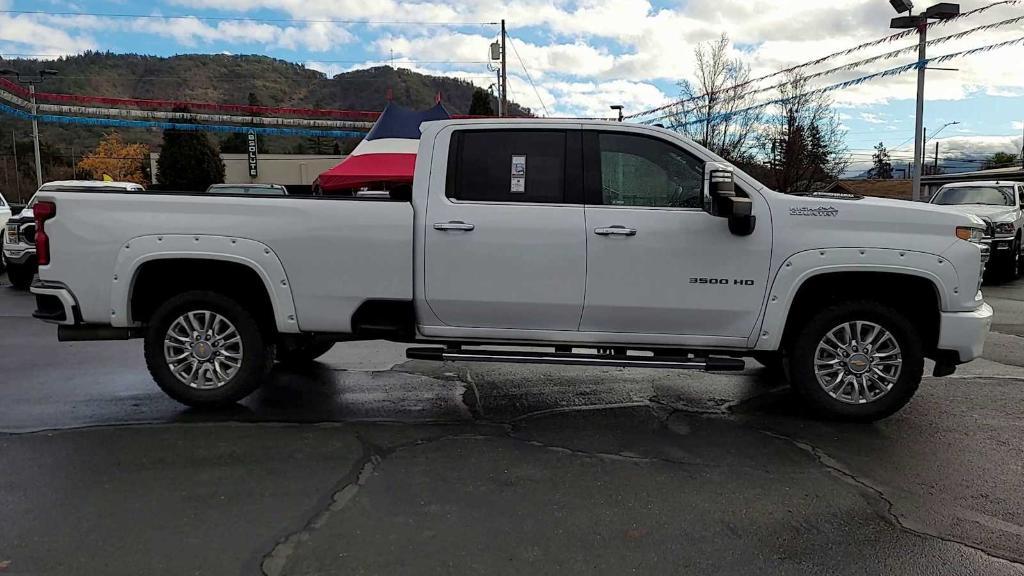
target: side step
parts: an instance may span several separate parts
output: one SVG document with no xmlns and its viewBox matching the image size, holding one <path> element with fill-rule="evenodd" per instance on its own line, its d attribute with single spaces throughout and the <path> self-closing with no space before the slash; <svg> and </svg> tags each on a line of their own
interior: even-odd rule
<svg viewBox="0 0 1024 576">
<path fill-rule="evenodd" d="M 620 354 L 580 354 L 568 352 L 551 352 L 474 350 L 434 347 L 415 347 L 407 349 L 406 356 L 410 359 L 437 361 L 493 362 L 504 363 L 527 363 L 647 368 L 689 369 L 715 371 L 740 371 L 746 367 L 742 358 L 716 357 L 685 357 L 643 356 Z"/>
</svg>

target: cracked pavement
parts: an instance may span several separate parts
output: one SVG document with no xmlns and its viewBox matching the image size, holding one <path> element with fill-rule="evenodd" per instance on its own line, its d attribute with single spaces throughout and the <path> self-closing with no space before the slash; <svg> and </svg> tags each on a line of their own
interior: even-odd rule
<svg viewBox="0 0 1024 576">
<path fill-rule="evenodd" d="M 405 361 L 402 346 L 379 342 L 338 345 L 319 363 L 305 371 L 276 370 L 271 383 L 233 410 L 212 414 L 189 411 L 162 396 L 145 371 L 139 342 L 57 344 L 53 329 L 30 318 L 32 299 L 0 285 L 0 574 L 311 574 L 458 573 L 944 574 L 1024 575 L 1024 285 L 1023 281 L 984 289 L 998 316 L 984 359 L 963 367 L 951 378 L 926 378 L 911 405 L 889 420 L 870 425 L 823 423 L 803 413 L 786 388 L 752 362 L 739 374 Z"/>
</svg>

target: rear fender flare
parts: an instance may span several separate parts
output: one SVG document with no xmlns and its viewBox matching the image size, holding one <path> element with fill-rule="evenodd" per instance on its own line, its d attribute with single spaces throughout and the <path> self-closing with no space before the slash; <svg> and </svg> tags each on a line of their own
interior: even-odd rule
<svg viewBox="0 0 1024 576">
<path fill-rule="evenodd" d="M 300 332 L 290 283 L 282 263 L 274 251 L 264 244 L 249 239 L 210 235 L 186 235 L 168 234 L 135 237 L 121 246 L 115 263 L 111 294 L 111 325 L 115 327 L 131 327 L 137 324 L 131 318 L 131 297 L 138 271 L 145 263 L 157 260 L 182 259 L 216 260 L 241 264 L 253 270 L 261 279 L 271 302 L 276 328 L 281 333 L 296 333 Z"/>
</svg>

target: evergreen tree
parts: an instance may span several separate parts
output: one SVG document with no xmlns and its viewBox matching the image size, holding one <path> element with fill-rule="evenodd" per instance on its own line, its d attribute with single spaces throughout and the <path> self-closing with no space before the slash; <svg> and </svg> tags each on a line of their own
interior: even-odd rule
<svg viewBox="0 0 1024 576">
<path fill-rule="evenodd" d="M 486 91 L 481 88 L 476 88 L 473 93 L 469 111 L 469 115 L 494 116 L 494 111 L 491 104 L 491 95 Z"/>
<path fill-rule="evenodd" d="M 220 151 L 224 153 L 248 153 L 248 137 L 246 133 L 235 132 L 230 134 L 220 142 Z M 257 140 L 257 149 L 258 153 L 262 154 L 267 152 L 267 136 L 260 136 Z M 248 92 L 248 106 L 262 106 L 263 104 L 254 92 Z"/>
<path fill-rule="evenodd" d="M 986 160 L 982 168 L 983 169 L 989 169 L 1013 166 L 1019 164 L 1018 158 L 1017 154 L 1002 152 L 996 152 Z"/>
<path fill-rule="evenodd" d="M 874 148 L 875 152 L 872 156 L 873 166 L 868 173 L 868 178 L 873 179 L 893 179 L 893 170 L 889 154 L 883 143 L 879 142 Z"/>
<path fill-rule="evenodd" d="M 171 189 L 185 191 L 204 191 L 209 185 L 224 182 L 225 168 L 217 149 L 210 141 L 206 133 L 174 130 L 165 130 L 163 134 L 163 142 L 157 162 L 158 180 L 161 184 Z"/>
</svg>

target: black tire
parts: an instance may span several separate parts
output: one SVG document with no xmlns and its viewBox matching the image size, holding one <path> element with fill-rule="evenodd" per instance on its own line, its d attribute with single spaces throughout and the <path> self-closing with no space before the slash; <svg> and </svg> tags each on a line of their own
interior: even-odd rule
<svg viewBox="0 0 1024 576">
<path fill-rule="evenodd" d="M 787 379 L 786 368 L 786 358 L 782 352 L 758 352 L 753 354 L 753 358 L 764 367 L 771 376 L 780 378 Z"/>
<path fill-rule="evenodd" d="M 1010 280 L 1014 280 L 1020 277 L 1022 265 L 1021 250 L 1021 238 L 1017 237 L 1011 247 L 1011 253 L 1006 271 L 1006 277 Z"/>
<path fill-rule="evenodd" d="M 870 301 L 853 301 L 825 308 L 810 318 L 792 343 L 789 364 L 791 383 L 801 398 L 815 414 L 824 418 L 853 421 L 874 421 L 890 416 L 908 403 L 916 391 L 922 378 L 924 363 L 923 347 L 921 338 L 914 326 L 902 313 L 881 303 Z M 854 321 L 866 321 L 876 324 L 890 333 L 899 347 L 902 364 L 896 380 L 888 391 L 873 401 L 862 403 L 847 403 L 830 396 L 818 381 L 814 369 L 815 354 L 819 343 L 832 329 L 844 323 Z"/>
<path fill-rule="evenodd" d="M 264 334 L 256 317 L 236 301 L 219 293 L 204 291 L 190 291 L 178 295 L 166 301 L 154 312 L 147 329 L 144 348 L 147 366 L 155 381 L 166 394 L 180 403 L 197 408 L 218 408 L 236 403 L 256 390 L 263 382 L 273 365 L 275 352 L 272 338 Z M 164 339 L 173 322 L 187 312 L 202 310 L 211 311 L 224 317 L 235 327 L 241 340 L 242 354 L 240 366 L 227 382 L 217 388 L 207 389 L 197 389 L 178 379 L 172 372 L 164 355 Z"/>
<path fill-rule="evenodd" d="M 14 288 L 20 290 L 27 290 L 31 285 L 35 272 L 35 267 L 28 264 L 9 264 L 7 270 L 8 278 Z"/>
<path fill-rule="evenodd" d="M 331 350 L 336 342 L 328 341 L 309 340 L 301 343 L 295 343 L 278 345 L 276 359 L 280 363 L 290 366 L 303 366 L 311 363 Z"/>
</svg>

